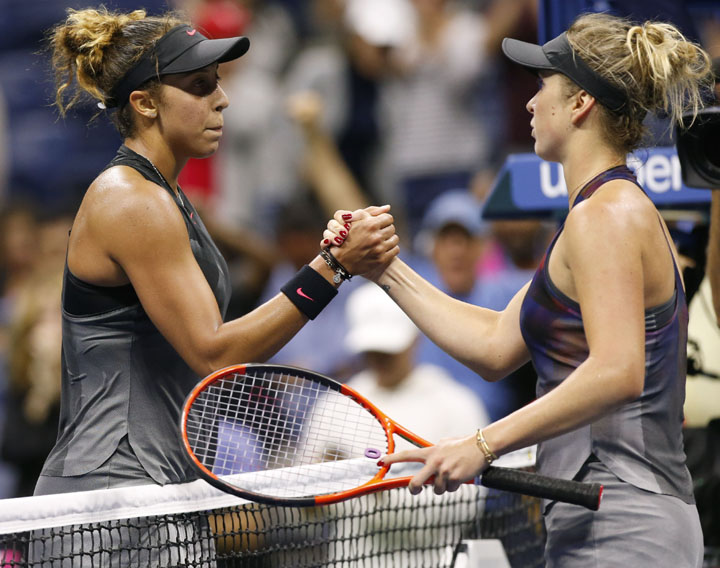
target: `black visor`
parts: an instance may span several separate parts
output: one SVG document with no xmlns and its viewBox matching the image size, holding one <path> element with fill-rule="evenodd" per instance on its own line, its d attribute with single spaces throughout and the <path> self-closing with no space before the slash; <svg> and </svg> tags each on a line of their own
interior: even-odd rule
<svg viewBox="0 0 720 568">
<path fill-rule="evenodd" d="M 505 38 L 502 43 L 503 52 L 512 61 L 534 71 L 545 70 L 556 71 L 562 73 L 594 97 L 602 104 L 613 112 L 620 112 L 627 103 L 627 96 L 623 91 L 610 83 L 590 68 L 573 50 L 567 38 L 568 34 L 564 33 L 541 46 L 509 38 Z"/>
<path fill-rule="evenodd" d="M 127 72 L 114 88 L 105 106 L 110 107 L 121 107 L 128 101 L 130 93 L 148 80 L 164 75 L 194 71 L 215 63 L 221 63 L 233 60 L 245 54 L 249 48 L 249 39 L 244 37 L 209 39 L 196 30 L 185 24 L 174 28 L 157 41 L 154 47 L 143 54 L 136 64 Z"/>
</svg>

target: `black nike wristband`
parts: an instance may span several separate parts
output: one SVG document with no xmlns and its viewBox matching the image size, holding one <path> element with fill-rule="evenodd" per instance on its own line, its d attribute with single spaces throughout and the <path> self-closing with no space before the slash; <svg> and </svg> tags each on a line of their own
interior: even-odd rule
<svg viewBox="0 0 720 568">
<path fill-rule="evenodd" d="M 305 315 L 313 321 L 337 294 L 338 290 L 321 275 L 306 264 L 281 288 L 281 292 Z"/>
</svg>

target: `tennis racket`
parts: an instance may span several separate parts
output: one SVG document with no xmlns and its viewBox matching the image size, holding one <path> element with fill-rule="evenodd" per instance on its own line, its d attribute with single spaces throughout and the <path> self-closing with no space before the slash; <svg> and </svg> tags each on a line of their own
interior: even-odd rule
<svg viewBox="0 0 720 568">
<path fill-rule="evenodd" d="M 395 475 L 403 472 L 402 464 L 381 467 L 377 463 L 381 455 L 395 452 L 397 436 L 421 448 L 431 444 L 395 422 L 359 393 L 346 385 L 308 370 L 282 365 L 248 364 L 228 367 L 209 375 L 194 388 L 185 401 L 180 424 L 182 443 L 192 464 L 203 478 L 221 490 L 256 502 L 286 506 L 305 506 L 329 504 L 377 491 L 407 486 L 413 475 Z M 490 466 L 475 482 L 487 487 L 581 505 L 592 510 L 599 508 L 603 486 L 547 477 L 521 470 Z"/>
</svg>

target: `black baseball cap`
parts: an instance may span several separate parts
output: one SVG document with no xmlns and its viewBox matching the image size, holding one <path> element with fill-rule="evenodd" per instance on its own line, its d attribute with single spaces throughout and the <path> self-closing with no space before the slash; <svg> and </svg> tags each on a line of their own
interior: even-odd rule
<svg viewBox="0 0 720 568">
<path fill-rule="evenodd" d="M 111 107 L 121 107 L 127 102 L 131 93 L 148 80 L 164 75 L 194 71 L 215 63 L 227 62 L 239 58 L 249 50 L 249 38 L 243 37 L 209 39 L 189 25 L 181 25 L 173 28 L 156 42 L 155 46 L 144 53 L 137 62 L 123 77 L 112 90 L 104 106 Z"/>
<path fill-rule="evenodd" d="M 622 110 L 628 102 L 626 92 L 613 85 L 590 68 L 572 48 L 568 40 L 566 31 L 542 46 L 505 37 L 502 43 L 502 51 L 512 61 L 532 71 L 548 70 L 562 73 L 594 97 L 611 111 L 618 112 Z"/>
</svg>

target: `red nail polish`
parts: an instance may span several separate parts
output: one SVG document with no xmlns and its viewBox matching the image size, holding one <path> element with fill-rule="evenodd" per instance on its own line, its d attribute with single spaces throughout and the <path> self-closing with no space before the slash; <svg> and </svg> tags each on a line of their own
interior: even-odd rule
<svg viewBox="0 0 720 568">
<path fill-rule="evenodd" d="M 383 467 L 385 466 L 385 462 L 383 460 L 379 460 L 377 463 L 378 466 Z"/>
<path fill-rule="evenodd" d="M 342 216 L 343 220 L 350 220 L 352 218 L 352 214 L 343 214 Z"/>
<path fill-rule="evenodd" d="M 349 223 L 347 223 L 344 225 L 345 229 L 349 230 L 351 226 Z"/>
<path fill-rule="evenodd" d="M 339 237 L 335 237 L 334 240 L 338 245 L 341 245 L 343 241 L 344 240 Z"/>
<path fill-rule="evenodd" d="M 341 230 L 339 233 L 341 237 L 345 238 L 347 236 L 347 232 Z"/>
<path fill-rule="evenodd" d="M 324 239 L 323 244 L 326 245 L 330 244 L 330 243 L 329 239 Z"/>
</svg>

